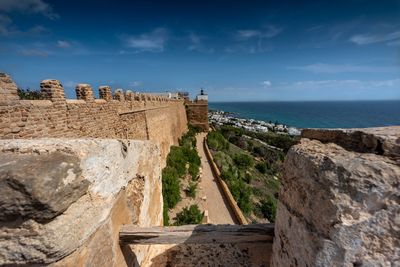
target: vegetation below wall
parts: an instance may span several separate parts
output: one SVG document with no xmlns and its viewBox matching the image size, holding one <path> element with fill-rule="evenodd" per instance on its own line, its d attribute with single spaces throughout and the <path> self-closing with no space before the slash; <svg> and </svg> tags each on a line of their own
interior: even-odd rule
<svg viewBox="0 0 400 267">
<path fill-rule="evenodd" d="M 18 95 L 21 100 L 40 100 L 44 99 L 40 90 L 30 90 L 29 88 L 25 89 L 18 88 L 17 91 Z"/>
<path fill-rule="evenodd" d="M 199 128 L 189 125 L 189 130 L 179 141 L 179 146 L 172 146 L 167 158 L 167 165 L 162 171 L 162 192 L 164 203 L 163 215 L 164 219 L 164 225 L 170 225 L 170 219 L 167 210 L 175 208 L 181 199 L 181 192 L 185 191 L 187 195 L 193 198 L 196 196 L 197 183 L 201 161 L 196 149 L 196 140 L 195 136 L 200 130 Z M 197 206 L 193 206 L 183 209 L 174 219 L 176 225 L 181 225 L 189 222 L 192 224 L 200 223 L 204 215 L 200 211 Z M 190 185 L 186 188 L 182 187 L 181 181 L 186 178 L 190 178 Z"/>
<path fill-rule="evenodd" d="M 216 127 L 216 130 L 208 134 L 207 142 L 216 163 L 221 171 L 221 177 L 227 184 L 238 205 L 249 221 L 256 222 L 274 222 L 275 218 L 278 189 L 279 189 L 279 180 L 282 174 L 283 162 L 286 153 L 290 147 L 297 142 L 296 138 L 286 135 L 274 133 L 259 133 L 246 131 L 240 128 L 229 126 Z"/>
</svg>

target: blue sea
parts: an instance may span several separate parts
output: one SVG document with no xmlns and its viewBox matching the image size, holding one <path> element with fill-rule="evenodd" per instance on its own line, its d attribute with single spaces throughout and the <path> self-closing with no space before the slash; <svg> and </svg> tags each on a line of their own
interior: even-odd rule
<svg viewBox="0 0 400 267">
<path fill-rule="evenodd" d="M 355 128 L 400 125 L 400 100 L 392 101 L 331 101 L 289 102 L 209 102 L 209 109 L 215 109 L 235 113 L 235 116 L 240 117 L 273 122 L 278 121 L 279 123 L 300 128 Z"/>
</svg>

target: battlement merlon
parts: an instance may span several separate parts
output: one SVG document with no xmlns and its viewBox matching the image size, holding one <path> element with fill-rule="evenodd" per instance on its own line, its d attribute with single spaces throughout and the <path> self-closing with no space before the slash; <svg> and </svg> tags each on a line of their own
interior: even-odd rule
<svg viewBox="0 0 400 267">
<path fill-rule="evenodd" d="M 85 100 L 87 102 L 93 102 L 95 99 L 93 93 L 92 87 L 88 84 L 78 84 L 75 89 L 76 91 L 76 95 L 77 99 Z"/>
<path fill-rule="evenodd" d="M 5 101 L 3 102 L 10 101 L 15 101 L 19 100 L 18 91 L 17 86 L 11 78 L 10 76 L 4 73 L 0 73 L 0 101 Z"/>
<path fill-rule="evenodd" d="M 60 81 L 52 79 L 47 79 L 49 80 L 43 80 L 40 85 L 42 95 L 44 99 L 49 100 L 53 102 L 64 102 L 66 101 L 65 96 L 64 89 Z"/>
</svg>

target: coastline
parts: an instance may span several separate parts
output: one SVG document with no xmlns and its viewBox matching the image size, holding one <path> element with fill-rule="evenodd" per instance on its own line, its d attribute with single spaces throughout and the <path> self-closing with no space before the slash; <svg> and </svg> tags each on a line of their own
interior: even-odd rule
<svg viewBox="0 0 400 267">
<path fill-rule="evenodd" d="M 400 100 L 385 100 L 381 101 L 291 101 L 271 102 L 267 101 L 259 102 L 209 102 L 209 110 L 221 110 L 231 113 L 233 116 L 244 119 L 252 119 L 266 122 L 271 121 L 280 124 L 299 129 L 309 128 L 338 129 L 364 128 L 393 126 L 400 125 Z"/>
<path fill-rule="evenodd" d="M 249 119 L 240 117 L 240 114 L 236 113 L 219 110 L 209 109 L 208 114 L 209 122 L 219 125 L 229 125 L 245 129 L 246 130 L 256 132 L 274 132 L 280 134 L 287 134 L 293 136 L 299 136 L 301 133 L 301 129 L 283 124 L 282 124 L 277 121 L 273 122 L 271 121 L 267 122 L 262 120 Z"/>
</svg>

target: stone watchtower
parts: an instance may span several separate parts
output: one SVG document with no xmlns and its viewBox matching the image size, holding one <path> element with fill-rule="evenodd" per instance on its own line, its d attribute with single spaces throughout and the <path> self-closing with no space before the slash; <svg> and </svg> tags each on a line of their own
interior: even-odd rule
<svg viewBox="0 0 400 267">
<path fill-rule="evenodd" d="M 208 131 L 209 129 L 208 116 L 208 95 L 204 93 L 204 89 L 201 89 L 200 94 L 197 95 L 195 100 L 193 101 L 187 101 L 185 102 L 188 121 L 192 125 L 201 127 L 204 131 Z"/>
</svg>

